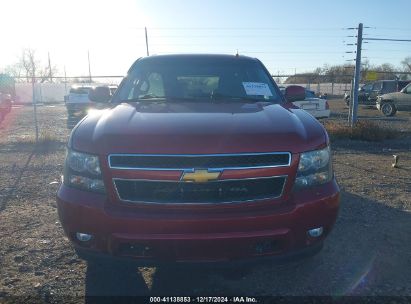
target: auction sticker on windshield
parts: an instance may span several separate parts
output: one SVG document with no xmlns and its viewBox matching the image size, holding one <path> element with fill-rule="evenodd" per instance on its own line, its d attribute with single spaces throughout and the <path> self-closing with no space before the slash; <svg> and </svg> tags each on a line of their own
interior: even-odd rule
<svg viewBox="0 0 411 304">
<path fill-rule="evenodd" d="M 273 95 L 268 85 L 269 84 L 264 83 L 254 82 L 244 82 L 242 83 L 247 95 L 256 95 L 269 96 L 273 96 Z"/>
</svg>

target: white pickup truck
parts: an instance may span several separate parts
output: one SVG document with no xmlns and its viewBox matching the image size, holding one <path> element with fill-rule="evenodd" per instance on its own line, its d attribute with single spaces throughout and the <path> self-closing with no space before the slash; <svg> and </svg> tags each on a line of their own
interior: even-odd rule
<svg viewBox="0 0 411 304">
<path fill-rule="evenodd" d="M 75 85 L 70 88 L 69 94 L 64 97 L 66 108 L 69 116 L 78 115 L 82 115 L 86 113 L 89 108 L 96 107 L 96 104 L 89 99 L 88 95 L 90 90 L 96 86 L 90 85 Z M 117 88 L 117 86 L 113 86 L 109 85 L 110 90 L 112 95 Z"/>
<path fill-rule="evenodd" d="M 305 89 L 305 99 L 303 100 L 293 101 L 293 104 L 304 110 L 309 113 L 313 116 L 318 119 L 321 118 L 328 118 L 330 115 L 330 110 L 329 105 L 326 99 L 316 97 L 315 93 L 314 92 L 307 89 Z M 285 87 L 279 87 L 280 89 L 283 93 L 284 95 Z M 295 86 L 297 85 L 292 85 Z"/>
</svg>

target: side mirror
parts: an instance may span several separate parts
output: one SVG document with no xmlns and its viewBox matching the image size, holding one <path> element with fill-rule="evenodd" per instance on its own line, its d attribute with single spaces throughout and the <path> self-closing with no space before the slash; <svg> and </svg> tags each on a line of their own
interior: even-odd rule
<svg viewBox="0 0 411 304">
<path fill-rule="evenodd" d="M 305 98 L 305 91 L 304 87 L 295 85 L 290 85 L 292 86 L 288 86 L 285 90 L 285 94 L 284 95 L 287 101 L 290 102 L 302 100 L 306 99 Z"/>
<path fill-rule="evenodd" d="M 94 102 L 101 103 L 108 103 L 111 98 L 111 95 L 110 88 L 105 86 L 101 86 L 97 87 L 90 89 L 88 96 L 89 99 Z"/>
</svg>

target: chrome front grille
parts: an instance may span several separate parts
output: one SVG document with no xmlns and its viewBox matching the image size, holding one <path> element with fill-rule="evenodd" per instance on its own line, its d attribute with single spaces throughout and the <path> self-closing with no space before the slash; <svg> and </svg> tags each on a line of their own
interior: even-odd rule
<svg viewBox="0 0 411 304">
<path fill-rule="evenodd" d="M 127 172 L 127 178 L 123 178 L 121 172 L 116 172 L 117 176 L 113 176 L 113 182 L 118 196 L 121 201 L 137 203 L 184 204 L 231 203 L 277 198 L 281 196 L 287 179 L 287 175 L 255 177 L 255 171 L 250 178 L 228 179 L 219 179 L 224 170 L 236 170 L 284 167 L 291 166 L 291 152 L 275 152 L 270 153 L 224 154 L 180 155 L 124 154 L 112 154 L 108 156 L 109 167 L 116 170 L 147 170 L 151 171 L 162 170 L 170 170 L 179 171 L 181 175 L 181 180 L 157 180 L 153 178 L 149 180 L 134 178 Z M 212 173 L 219 172 L 216 177 L 208 179 L 183 179 L 186 174 L 195 174 Z"/>
<path fill-rule="evenodd" d="M 288 152 L 278 152 L 276 153 L 257 153 L 235 154 L 217 154 L 195 155 L 158 155 L 136 154 L 113 154 L 109 155 L 109 167 L 116 169 L 137 169 L 160 170 L 184 170 L 197 168 L 216 169 L 240 169 L 261 168 L 274 167 L 289 166 L 291 161 L 291 154 Z"/>
</svg>

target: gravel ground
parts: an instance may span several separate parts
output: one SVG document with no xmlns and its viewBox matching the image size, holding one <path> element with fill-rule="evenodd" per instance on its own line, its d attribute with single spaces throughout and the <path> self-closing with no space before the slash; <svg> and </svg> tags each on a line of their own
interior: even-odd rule
<svg viewBox="0 0 411 304">
<path fill-rule="evenodd" d="M 104 265 L 88 264 L 77 257 L 64 234 L 58 219 L 55 198 L 62 173 L 66 142 L 68 138 L 67 119 L 64 106 L 39 106 L 39 129 L 42 136 L 51 141 L 36 147 L 33 140 L 33 116 L 31 107 L 16 107 L 0 126 L 0 300 L 19 295 L 24 301 L 37 296 L 45 302 L 54 302 L 57 296 L 68 296 L 65 301 L 86 302 L 85 295 L 197 295 L 325 295 L 329 296 L 360 295 L 411 296 L 411 135 L 411 114 L 399 112 L 396 117 L 388 119 L 381 116 L 377 110 L 360 108 L 360 119 L 376 119 L 379 123 L 391 126 L 404 132 L 403 138 L 376 143 L 342 140 L 332 142 L 335 172 L 342 191 L 341 208 L 337 222 L 321 253 L 309 259 L 278 265 L 265 263 L 244 269 L 240 268 L 226 269 L 179 267 L 138 268 L 112 262 Z M 348 111 L 341 100 L 329 101 L 333 114 L 331 120 L 344 120 Z M 400 156 L 399 168 L 391 168 L 393 153 Z"/>
</svg>

